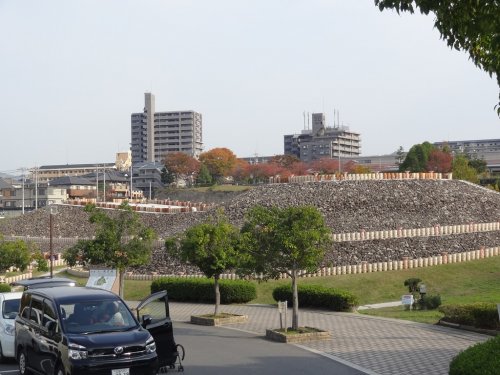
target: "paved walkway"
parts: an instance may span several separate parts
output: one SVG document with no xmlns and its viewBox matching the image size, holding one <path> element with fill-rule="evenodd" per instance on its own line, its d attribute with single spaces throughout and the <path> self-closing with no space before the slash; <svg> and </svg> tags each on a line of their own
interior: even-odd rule
<svg viewBox="0 0 500 375">
<path fill-rule="evenodd" d="M 313 326 L 331 331 L 332 336 L 330 340 L 306 343 L 298 346 L 349 365 L 371 375 L 448 375 L 449 363 L 454 356 L 471 345 L 488 340 L 489 336 L 442 327 L 406 321 L 366 316 L 359 314 L 316 311 L 300 309 L 300 326 Z M 279 327 L 279 315 L 276 307 L 244 305 L 225 305 L 220 307 L 222 312 L 244 314 L 249 316 L 248 322 L 226 326 L 264 336 L 266 328 Z M 189 321 L 192 314 L 213 313 L 213 305 L 170 302 L 170 309 L 172 321 Z"/>
</svg>

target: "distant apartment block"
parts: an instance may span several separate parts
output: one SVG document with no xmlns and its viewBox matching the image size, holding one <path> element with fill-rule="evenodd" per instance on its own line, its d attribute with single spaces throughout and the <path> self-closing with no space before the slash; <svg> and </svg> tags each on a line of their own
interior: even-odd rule
<svg viewBox="0 0 500 375">
<path fill-rule="evenodd" d="M 161 162 L 167 153 L 174 152 L 183 152 L 196 158 L 201 154 L 203 146 L 202 139 L 202 114 L 191 110 L 187 111 L 155 112 L 155 98 L 153 94 L 149 93 L 145 93 L 145 106 L 143 113 L 131 113 L 131 142 L 132 164 L 149 162 L 147 163 Z"/>
<path fill-rule="evenodd" d="M 500 172 L 500 139 L 484 139 L 480 140 L 476 139 L 476 140 L 446 141 L 432 143 L 437 147 L 441 147 L 446 146 L 450 148 L 451 152 L 455 154 L 460 153 L 466 154 L 470 157 L 485 160 L 489 171 L 493 173 L 497 173 Z"/>
<path fill-rule="evenodd" d="M 30 169 L 27 179 L 35 181 L 39 183 L 46 183 L 61 177 L 73 177 L 84 176 L 97 171 L 100 173 L 107 171 L 115 170 L 125 172 L 130 170 L 131 162 L 131 155 L 129 151 L 125 152 L 120 152 L 116 154 L 115 163 L 78 164 L 47 165 L 33 168 Z"/>
<path fill-rule="evenodd" d="M 293 155 L 297 157 L 302 161 L 306 162 L 317 159 L 326 158 L 351 158 L 361 155 L 361 139 L 359 133 L 351 132 L 347 126 L 339 126 L 330 127 L 326 125 L 325 116 L 323 113 L 312 113 L 312 129 L 305 129 L 299 134 L 284 135 L 284 151 L 285 155 Z"/>
</svg>

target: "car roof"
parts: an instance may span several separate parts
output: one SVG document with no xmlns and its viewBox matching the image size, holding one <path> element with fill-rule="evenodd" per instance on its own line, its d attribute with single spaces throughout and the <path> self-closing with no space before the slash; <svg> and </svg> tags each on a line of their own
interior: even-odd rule
<svg viewBox="0 0 500 375">
<path fill-rule="evenodd" d="M 11 285 L 16 286 L 22 286 L 26 289 L 41 288 L 53 287 L 58 286 L 75 286 L 76 282 L 72 279 L 60 277 L 52 277 L 54 278 L 46 277 L 40 277 L 38 278 L 33 278 L 21 280 L 16 281 L 11 283 Z"/>
<path fill-rule="evenodd" d="M 84 287 L 73 287 L 61 286 L 63 287 L 51 288 L 53 287 L 30 289 L 24 292 L 27 293 L 42 295 L 60 303 L 68 302 L 69 301 L 73 302 L 89 300 L 99 300 L 110 299 L 115 300 L 119 298 L 117 295 L 110 291 L 98 288 Z"/>
</svg>

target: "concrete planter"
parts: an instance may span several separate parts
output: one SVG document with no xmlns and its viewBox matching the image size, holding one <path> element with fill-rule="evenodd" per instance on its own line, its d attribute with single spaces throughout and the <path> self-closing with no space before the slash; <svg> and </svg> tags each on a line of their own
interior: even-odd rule
<svg viewBox="0 0 500 375">
<path fill-rule="evenodd" d="M 272 341 L 287 343 L 298 343 L 316 340 L 326 340 L 331 338 L 330 332 L 317 329 L 309 327 L 304 327 L 310 329 L 317 330 L 315 332 L 295 333 L 291 334 L 291 333 L 286 334 L 275 330 L 266 329 L 266 338 Z"/>
<path fill-rule="evenodd" d="M 219 315 L 225 315 L 216 318 L 209 315 L 205 315 L 191 316 L 191 323 L 194 324 L 209 326 L 219 326 L 227 324 L 242 323 L 248 320 L 248 315 L 240 315 L 223 313 Z"/>
</svg>

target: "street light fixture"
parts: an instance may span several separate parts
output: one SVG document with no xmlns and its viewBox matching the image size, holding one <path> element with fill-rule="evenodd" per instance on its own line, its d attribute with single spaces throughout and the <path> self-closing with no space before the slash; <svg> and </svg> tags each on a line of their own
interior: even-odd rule
<svg viewBox="0 0 500 375">
<path fill-rule="evenodd" d="M 57 214 L 57 206 L 51 204 L 50 209 L 49 221 L 50 231 L 49 254 L 50 258 L 50 276 L 52 279 L 53 275 L 53 262 L 54 258 L 53 247 L 53 216 Z"/>
</svg>

